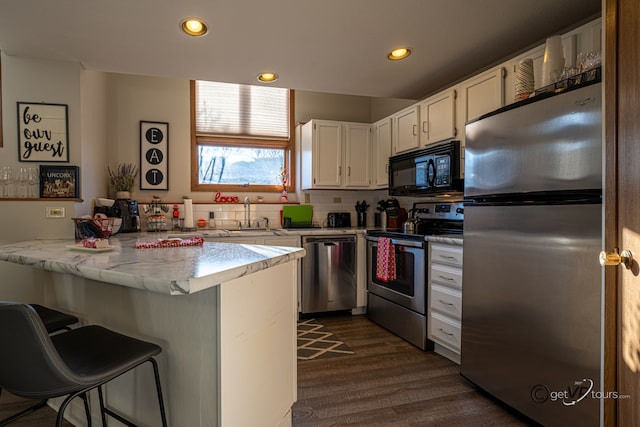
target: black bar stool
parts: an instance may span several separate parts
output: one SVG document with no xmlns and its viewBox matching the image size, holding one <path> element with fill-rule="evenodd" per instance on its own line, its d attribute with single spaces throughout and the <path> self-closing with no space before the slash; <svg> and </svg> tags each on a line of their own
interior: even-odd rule
<svg viewBox="0 0 640 427">
<path fill-rule="evenodd" d="M 42 321 L 48 333 L 51 334 L 66 330 L 66 331 L 70 330 L 70 326 L 79 322 L 78 318 L 72 315 L 37 304 L 29 304 L 36 312 Z M 16 414 L 6 418 L 0 421 L 0 426 L 3 426 L 37 410 L 45 406 L 47 401 L 43 400 Z M 85 409 L 88 410 L 88 403 L 85 396 L 81 396 L 85 403 Z M 2 392 L 2 384 L 0 384 L 0 396 Z"/>
<path fill-rule="evenodd" d="M 150 363 L 153 369 L 162 426 L 167 426 L 158 367 L 154 357 L 163 350 L 158 345 L 120 334 L 96 325 L 79 327 L 64 333 L 50 336 L 36 311 L 29 305 L 13 302 L 0 302 L 0 340 L 4 349 L 0 354 L 0 382 L 10 393 L 21 397 L 44 400 L 55 397 L 66 396 L 58 412 L 56 426 L 61 427 L 66 408 L 72 399 L 82 395 L 95 388 L 99 388 L 99 393 L 102 421 L 106 425 L 106 414 L 123 422 L 124 418 L 104 405 L 100 386 L 146 362 Z M 91 422 L 88 406 L 85 400 L 85 410 L 89 426 Z M 135 425 L 125 419 L 127 425 Z"/>
<path fill-rule="evenodd" d="M 42 321 L 46 329 L 49 334 L 63 330 L 70 330 L 69 326 L 78 323 L 79 319 L 72 315 L 37 304 L 29 304 L 36 312 Z"/>
</svg>

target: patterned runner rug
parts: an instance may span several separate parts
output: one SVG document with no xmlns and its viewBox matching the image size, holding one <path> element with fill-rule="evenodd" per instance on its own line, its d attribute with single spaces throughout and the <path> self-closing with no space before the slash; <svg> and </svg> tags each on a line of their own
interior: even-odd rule
<svg viewBox="0 0 640 427">
<path fill-rule="evenodd" d="M 350 348 L 314 319 L 303 320 L 297 323 L 297 357 L 299 361 L 328 358 L 356 354 Z"/>
</svg>

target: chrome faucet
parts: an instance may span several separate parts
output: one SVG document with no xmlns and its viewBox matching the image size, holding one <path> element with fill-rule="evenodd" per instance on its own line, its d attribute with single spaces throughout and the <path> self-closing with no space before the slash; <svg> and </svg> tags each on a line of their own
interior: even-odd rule
<svg viewBox="0 0 640 427">
<path fill-rule="evenodd" d="M 244 217 L 246 228 L 250 228 L 250 201 L 248 196 L 244 198 Z"/>
</svg>

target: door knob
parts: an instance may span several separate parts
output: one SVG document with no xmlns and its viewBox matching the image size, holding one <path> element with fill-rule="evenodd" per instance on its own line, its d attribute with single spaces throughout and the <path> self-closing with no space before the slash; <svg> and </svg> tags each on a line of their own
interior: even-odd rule
<svg viewBox="0 0 640 427">
<path fill-rule="evenodd" d="M 627 250 L 624 250 L 620 253 L 618 253 L 618 249 L 616 247 L 613 252 L 602 251 L 599 256 L 599 261 L 602 266 L 614 266 L 622 264 L 626 267 L 624 268 L 630 269 L 632 265 L 633 261 L 633 257 L 631 252 Z"/>
</svg>

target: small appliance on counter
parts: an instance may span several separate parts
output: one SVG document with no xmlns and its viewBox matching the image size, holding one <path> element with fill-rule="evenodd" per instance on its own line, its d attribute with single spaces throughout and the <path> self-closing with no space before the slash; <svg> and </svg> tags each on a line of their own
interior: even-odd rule
<svg viewBox="0 0 640 427">
<path fill-rule="evenodd" d="M 140 231 L 140 221 L 138 205 L 137 201 L 129 199 L 117 199 L 114 201 L 110 199 L 103 199 L 99 198 L 94 208 L 94 215 L 98 213 L 104 214 L 108 217 L 119 218 L 121 219 L 121 226 L 117 232 L 135 232 Z"/>
<path fill-rule="evenodd" d="M 394 198 L 391 198 L 386 200 L 382 200 L 378 202 L 378 209 L 381 213 L 381 222 L 380 226 L 386 229 L 387 228 L 395 230 L 400 230 L 407 219 L 407 213 L 405 209 L 400 207 L 398 200 Z"/>
<path fill-rule="evenodd" d="M 351 227 L 351 216 L 349 212 L 330 212 L 327 217 L 327 227 L 332 228 L 346 228 Z"/>
<path fill-rule="evenodd" d="M 129 199 L 117 199 L 113 207 L 114 211 L 114 215 L 113 216 L 122 218 L 122 224 L 120 230 L 121 233 L 134 232 L 140 231 L 140 221 L 138 205 L 137 201 Z"/>
</svg>

